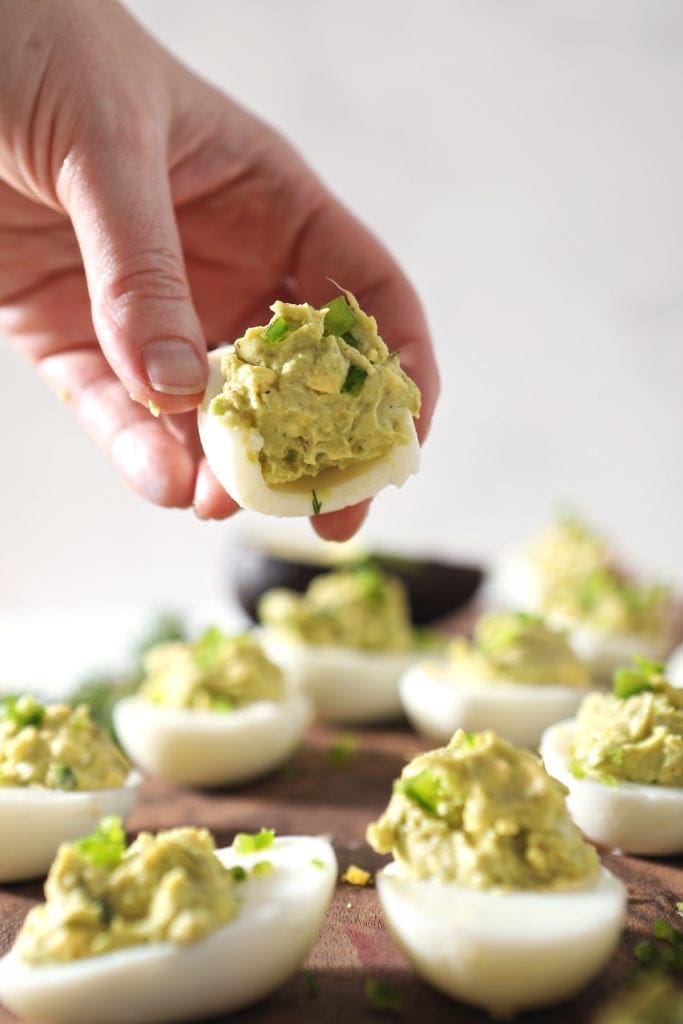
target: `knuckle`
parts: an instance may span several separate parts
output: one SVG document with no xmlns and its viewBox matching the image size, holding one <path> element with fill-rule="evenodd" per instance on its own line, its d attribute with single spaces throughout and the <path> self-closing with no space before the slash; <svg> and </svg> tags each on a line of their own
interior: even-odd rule
<svg viewBox="0 0 683 1024">
<path fill-rule="evenodd" d="M 124 311 L 131 305 L 142 301 L 177 302 L 186 302 L 189 298 L 189 288 L 185 274 L 176 254 L 162 248 L 154 248 L 138 254 L 107 277 L 103 283 L 101 297 L 104 309 L 112 314 Z"/>
</svg>

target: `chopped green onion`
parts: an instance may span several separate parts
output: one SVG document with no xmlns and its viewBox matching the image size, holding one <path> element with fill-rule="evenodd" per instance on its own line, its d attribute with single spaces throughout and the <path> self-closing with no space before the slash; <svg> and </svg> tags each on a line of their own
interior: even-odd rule
<svg viewBox="0 0 683 1024">
<path fill-rule="evenodd" d="M 248 854 L 271 847 L 274 841 L 275 835 L 275 829 L 262 828 L 258 833 L 238 833 L 235 837 L 233 843 L 233 847 L 238 854 Z"/>
<path fill-rule="evenodd" d="M 632 659 L 635 666 L 620 668 L 614 673 L 613 682 L 613 692 L 617 697 L 624 699 L 653 689 L 653 684 L 664 678 L 665 668 L 663 663 L 650 660 L 635 654 Z"/>
<path fill-rule="evenodd" d="M 326 334 L 341 337 L 351 329 L 356 324 L 356 315 L 343 296 L 338 296 L 325 305 L 328 311 L 325 316 L 324 329 Z"/>
<path fill-rule="evenodd" d="M 586 771 L 576 758 L 570 758 L 568 762 L 568 769 L 573 776 L 578 779 L 583 779 L 586 775 Z"/>
<path fill-rule="evenodd" d="M 71 791 L 77 788 L 77 779 L 72 769 L 68 764 L 62 763 L 57 763 L 50 769 L 50 776 L 55 788 L 66 791 Z"/>
<path fill-rule="evenodd" d="M 619 747 L 614 747 L 607 751 L 606 756 L 613 764 L 617 765 L 621 765 L 623 762 L 623 749 Z"/>
<path fill-rule="evenodd" d="M 318 498 L 315 490 L 311 490 L 312 499 L 312 503 L 313 513 L 316 515 L 320 513 L 322 506 L 322 502 Z"/>
<path fill-rule="evenodd" d="M 247 873 L 244 867 L 240 865 L 235 865 L 230 869 L 230 873 L 232 878 L 234 882 L 239 883 L 243 882 L 247 877 Z"/>
<path fill-rule="evenodd" d="M 304 976 L 307 994 L 311 997 L 317 996 L 319 990 L 317 982 L 312 971 L 308 970 L 304 972 Z"/>
<path fill-rule="evenodd" d="M 334 743 L 329 748 L 328 755 L 331 762 L 337 765 L 344 765 L 353 757 L 356 752 L 359 741 L 358 737 L 351 733 L 345 733 Z"/>
<path fill-rule="evenodd" d="M 401 992 L 389 983 L 370 978 L 365 981 L 365 994 L 371 1007 L 373 1010 L 393 1013 L 399 1013 L 403 1006 L 403 998 Z"/>
<path fill-rule="evenodd" d="M 676 907 L 679 914 L 683 915 L 683 901 L 680 901 L 676 903 Z"/>
<path fill-rule="evenodd" d="M 654 920 L 653 925 L 653 935 L 657 938 L 675 944 L 681 936 L 680 932 L 667 922 L 659 918 Z"/>
<path fill-rule="evenodd" d="M 19 731 L 30 726 L 41 726 L 45 716 L 45 708 L 29 695 L 24 695 L 19 697 L 9 696 L 0 701 L 0 720 L 8 720 L 14 723 Z"/>
<path fill-rule="evenodd" d="M 223 713 L 231 713 L 235 708 L 235 703 L 231 698 L 221 695 L 213 695 L 211 698 L 211 709 Z"/>
<path fill-rule="evenodd" d="M 273 865 L 271 861 L 267 860 L 261 860 L 254 864 L 252 871 L 253 875 L 257 876 L 269 873 L 273 870 Z"/>
<path fill-rule="evenodd" d="M 291 329 L 284 319 L 280 317 L 276 317 L 265 329 L 263 335 L 264 339 L 273 344 L 278 344 Z"/>
<path fill-rule="evenodd" d="M 429 814 L 436 814 L 441 793 L 439 780 L 431 771 L 425 770 L 415 775 L 397 781 L 396 788 Z"/>
<path fill-rule="evenodd" d="M 311 864 L 319 869 L 324 869 L 324 861 L 319 858 L 311 858 Z"/>
<path fill-rule="evenodd" d="M 73 847 L 95 865 L 108 868 L 114 868 L 120 863 L 126 848 L 126 838 L 120 816 L 112 815 L 103 818 L 94 832 L 89 835 L 74 841 Z"/>
<path fill-rule="evenodd" d="M 380 602 L 386 597 L 385 584 L 385 578 L 382 572 L 378 569 L 371 565 L 366 565 L 356 570 L 355 575 L 355 579 L 359 584 L 365 598 L 374 602 Z"/>
<path fill-rule="evenodd" d="M 217 627 L 211 625 L 192 645 L 192 650 L 195 663 L 200 669 L 208 670 L 214 667 L 220 659 L 225 639 L 224 633 Z"/>
<path fill-rule="evenodd" d="M 357 350 L 360 350 L 361 344 L 353 335 L 347 332 L 341 336 L 344 341 L 349 345 Z"/>
<path fill-rule="evenodd" d="M 351 364 L 348 369 L 346 377 L 342 385 L 340 393 L 347 393 L 356 396 L 360 393 L 367 376 L 367 371 L 361 368 Z"/>
</svg>

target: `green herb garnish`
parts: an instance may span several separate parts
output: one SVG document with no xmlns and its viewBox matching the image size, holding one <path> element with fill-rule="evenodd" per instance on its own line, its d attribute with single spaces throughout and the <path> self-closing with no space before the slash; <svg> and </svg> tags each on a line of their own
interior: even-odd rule
<svg viewBox="0 0 683 1024">
<path fill-rule="evenodd" d="M 403 1005 L 403 998 L 401 992 L 389 983 L 377 980 L 369 977 L 365 982 L 364 990 L 368 1001 L 373 1010 L 382 1012 L 399 1013 Z"/>
<path fill-rule="evenodd" d="M 266 328 L 263 333 L 263 338 L 271 344 L 276 344 L 280 342 L 291 329 L 284 319 L 280 317 L 276 317 Z"/>
<path fill-rule="evenodd" d="M 311 864 L 319 869 L 324 869 L 324 861 L 319 858 L 311 858 Z"/>
<path fill-rule="evenodd" d="M 356 570 L 355 577 L 365 598 L 376 603 L 383 601 L 386 595 L 385 586 L 385 578 L 381 570 L 371 565 L 366 565 Z"/>
<path fill-rule="evenodd" d="M 342 337 L 356 324 L 356 315 L 343 296 L 338 296 L 326 304 L 327 310 L 324 322 L 324 330 L 327 335 L 333 335 L 337 337 Z"/>
<path fill-rule="evenodd" d="M 342 385 L 341 390 L 342 394 L 347 393 L 356 396 L 360 393 L 367 376 L 367 371 L 361 368 L 351 364 L 348 369 L 346 377 Z"/>
<path fill-rule="evenodd" d="M 103 818 L 93 833 L 80 839 L 75 840 L 73 844 L 74 848 L 95 865 L 108 868 L 114 868 L 120 863 L 126 848 L 126 838 L 120 816 L 112 815 Z"/>
<path fill-rule="evenodd" d="M 655 919 L 652 928 L 654 939 L 639 942 L 635 950 L 635 954 L 642 966 L 646 968 L 677 973 L 683 972 L 683 933 L 662 919 Z"/>
<path fill-rule="evenodd" d="M 430 770 L 425 770 L 415 775 L 394 782 L 394 788 L 405 795 L 429 814 L 435 815 L 441 795 L 441 788 L 439 780 Z"/>
<path fill-rule="evenodd" d="M 273 870 L 273 865 L 271 861 L 267 860 L 262 860 L 255 863 L 252 869 L 252 874 L 256 876 L 263 875 L 269 873 Z"/>
<path fill-rule="evenodd" d="M 360 350 L 361 344 L 353 335 L 348 332 L 342 335 L 342 339 L 349 345 L 357 350 Z"/>
<path fill-rule="evenodd" d="M 579 761 L 575 758 L 569 758 L 567 765 L 570 772 L 576 779 L 583 779 L 586 775 L 586 771 Z"/>
<path fill-rule="evenodd" d="M 275 829 L 262 828 L 258 833 L 238 833 L 235 837 L 232 845 L 235 851 L 239 854 L 248 854 L 271 847 L 274 841 L 275 835 Z"/>
<path fill-rule="evenodd" d="M 358 737 L 350 733 L 345 733 L 336 741 L 331 745 L 328 751 L 328 758 L 336 765 L 343 765 L 349 762 L 355 754 L 357 750 L 359 741 Z"/>
<path fill-rule="evenodd" d="M 307 994 L 311 997 L 317 996 L 319 990 L 317 982 L 312 971 L 308 970 L 304 972 L 304 977 Z"/>
<path fill-rule="evenodd" d="M 225 637 L 221 630 L 215 626 L 210 626 L 192 644 L 193 657 L 196 665 L 201 669 L 207 670 L 215 666 L 220 659 L 224 645 Z"/>
<path fill-rule="evenodd" d="M 226 696 L 220 695 L 213 695 L 211 698 L 211 709 L 223 713 L 229 713 L 235 710 L 235 704 L 233 700 Z"/>
<path fill-rule="evenodd" d="M 635 654 L 632 659 L 634 663 L 634 667 L 626 667 L 618 669 L 613 676 L 613 694 L 623 700 L 642 692 L 653 691 L 655 683 L 663 680 L 665 669 L 663 663 L 650 660 Z"/>
<path fill-rule="evenodd" d="M 317 497 L 315 489 L 311 491 L 313 513 L 316 515 L 320 513 L 322 506 L 322 504 Z"/>
<path fill-rule="evenodd" d="M 235 883 L 240 883 L 246 880 L 247 876 L 247 872 L 243 866 L 239 865 L 235 865 L 230 869 L 230 873 L 232 878 Z"/>
<path fill-rule="evenodd" d="M 41 725 L 45 716 L 45 707 L 37 702 L 31 695 L 23 695 L 18 697 L 9 696 L 0 701 L 0 720 L 9 720 L 20 730 L 32 726 L 36 727 Z"/>
<path fill-rule="evenodd" d="M 50 780 L 56 789 L 67 791 L 74 791 L 77 787 L 77 779 L 71 767 L 65 763 L 55 763 L 50 770 Z"/>
</svg>

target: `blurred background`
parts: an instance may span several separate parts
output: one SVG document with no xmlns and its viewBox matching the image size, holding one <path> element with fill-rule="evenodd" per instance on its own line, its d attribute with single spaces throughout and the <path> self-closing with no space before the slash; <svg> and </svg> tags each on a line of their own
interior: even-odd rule
<svg viewBox="0 0 683 1024">
<path fill-rule="evenodd" d="M 559 505 L 573 505 L 625 549 L 632 564 L 683 583 L 683 136 L 679 106 L 683 88 L 683 7 L 674 0 L 517 0 L 433 0 L 422 4 L 380 0 L 228 0 L 135 0 L 128 5 L 143 23 L 190 66 L 280 129 L 302 152 L 334 191 L 384 240 L 415 282 L 431 323 L 443 379 L 443 392 L 419 477 L 377 500 L 362 539 L 370 545 L 487 560 L 539 527 Z M 226 523 L 201 523 L 188 511 L 165 511 L 146 505 L 129 492 L 73 420 L 6 344 L 0 347 L 2 466 L 0 607 L 119 607 L 183 606 L 213 601 L 222 591 L 232 543 L 246 528 L 263 526 L 263 518 L 245 513 Z M 292 525 L 272 520 L 267 529 L 286 538 Z M 311 527 L 301 522 L 295 532 L 305 539 Z"/>
</svg>

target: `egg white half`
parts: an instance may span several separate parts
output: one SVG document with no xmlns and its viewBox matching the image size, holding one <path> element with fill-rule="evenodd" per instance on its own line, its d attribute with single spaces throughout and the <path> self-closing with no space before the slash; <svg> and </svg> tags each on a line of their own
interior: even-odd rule
<svg viewBox="0 0 683 1024">
<path fill-rule="evenodd" d="M 314 489 L 322 512 L 332 512 L 356 503 L 374 495 L 390 484 L 400 487 L 419 468 L 420 450 L 413 419 L 408 409 L 404 413 L 404 427 L 410 434 L 409 442 L 395 445 L 385 457 L 357 464 L 346 469 L 326 469 L 314 477 L 308 476 L 286 484 L 269 485 L 264 481 L 257 454 L 263 446 L 263 439 L 258 432 L 230 425 L 223 418 L 210 413 L 210 402 L 222 391 L 224 380 L 220 367 L 222 357 L 233 350 L 233 345 L 227 345 L 209 352 L 209 378 L 206 391 L 198 410 L 198 425 L 201 442 L 212 472 L 224 488 L 242 508 L 280 517 L 309 516 L 314 513 L 312 493 Z"/>
<path fill-rule="evenodd" d="M 360 724 L 402 718 L 403 714 L 398 687 L 400 677 L 420 655 L 415 652 L 394 652 L 374 651 L 336 645 L 309 645 L 285 640 L 272 630 L 264 629 L 260 632 L 260 639 L 269 658 L 281 667 L 292 680 L 311 700 L 319 717 L 328 721 L 352 724 Z"/>
<path fill-rule="evenodd" d="M 449 741 L 456 729 L 477 732 L 491 728 L 502 737 L 519 746 L 536 748 L 544 728 L 574 713 L 585 695 L 586 689 L 549 683 L 544 685 L 511 683 L 505 681 L 486 683 L 471 681 L 454 676 L 449 664 L 431 661 L 418 663 L 409 669 L 399 682 L 400 697 L 410 722 L 419 733 L 439 743 Z"/>
<path fill-rule="evenodd" d="M 129 757 L 144 770 L 183 785 L 209 787 L 234 785 L 261 776 L 285 761 L 296 749 L 312 716 L 310 702 L 290 686 L 281 701 L 258 701 L 227 713 L 220 712 L 170 709 L 156 706 L 138 697 L 125 698 L 114 707 L 114 720 L 119 738 Z"/>
<path fill-rule="evenodd" d="M 683 687 L 683 644 L 680 644 L 672 653 L 667 664 L 666 673 L 666 677 L 671 684 L 677 687 Z"/>
<path fill-rule="evenodd" d="M 115 814 L 125 819 L 134 803 L 141 780 L 139 773 L 132 770 L 122 787 L 100 790 L 67 792 L 40 787 L 12 787 L 0 786 L 0 882 L 10 882 L 38 877 L 46 873 L 62 841 L 72 840 L 93 831 L 103 816 Z"/>
<path fill-rule="evenodd" d="M 626 895 L 623 885 L 603 868 L 595 882 L 581 888 L 558 892 L 517 891 L 513 892 L 481 891 L 434 879 L 414 880 L 403 877 L 394 862 L 377 874 L 377 887 L 384 914 L 393 937 L 421 976 L 448 996 L 482 1008 L 496 1015 L 509 1016 L 520 1010 L 562 1002 L 581 990 L 602 968 L 618 945 L 625 915 Z"/>
<path fill-rule="evenodd" d="M 287 837 L 276 839 L 272 848 L 247 856 L 237 856 L 230 847 L 216 852 L 226 866 L 240 864 L 248 868 L 253 861 L 268 859 L 274 870 L 239 883 L 240 907 L 237 917 L 202 939 L 183 947 L 166 941 L 126 948 L 100 956 L 56 965 L 31 966 L 20 959 L 13 950 L 0 961 L 0 1000 L 18 1015 L 50 1024 L 152 1024 L 231 1012 L 269 994 L 300 966 L 316 936 L 336 882 L 337 864 L 329 842 L 313 837 Z"/>
<path fill-rule="evenodd" d="M 536 612 L 541 610 L 542 594 L 542 580 L 526 547 L 522 546 L 510 550 L 502 556 L 493 568 L 490 579 L 486 584 L 487 602 L 494 607 L 521 609 Z"/>
<path fill-rule="evenodd" d="M 630 853 L 656 856 L 683 852 L 683 788 L 618 781 L 613 786 L 590 779 L 577 779 L 569 770 L 568 765 L 574 738 L 574 720 L 557 723 L 548 729 L 542 737 L 540 752 L 547 771 L 566 785 L 570 792 L 566 803 L 573 819 L 586 836 L 598 843 Z"/>
</svg>

